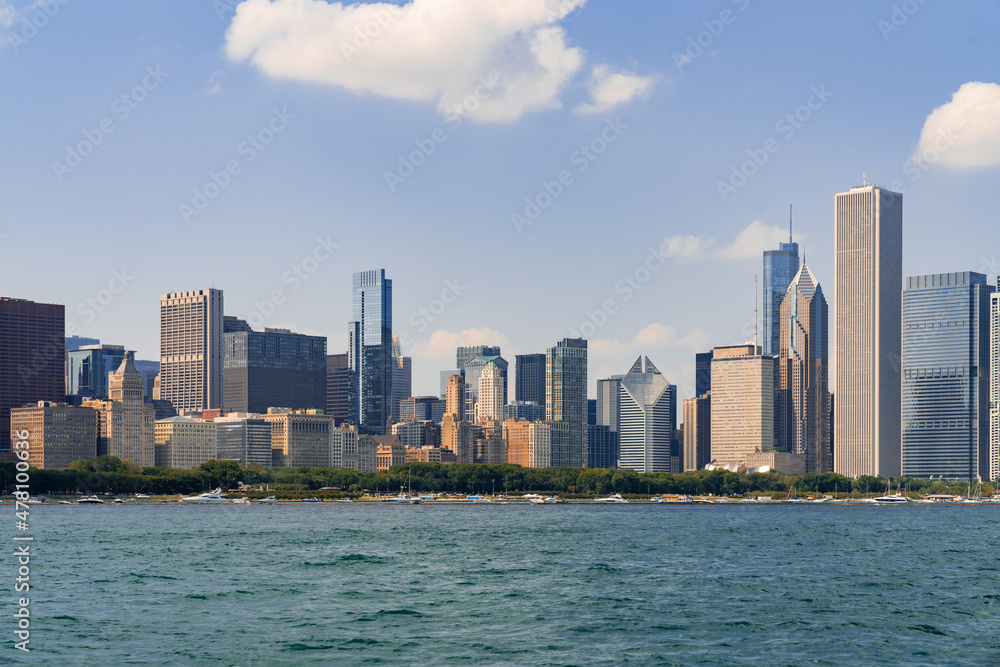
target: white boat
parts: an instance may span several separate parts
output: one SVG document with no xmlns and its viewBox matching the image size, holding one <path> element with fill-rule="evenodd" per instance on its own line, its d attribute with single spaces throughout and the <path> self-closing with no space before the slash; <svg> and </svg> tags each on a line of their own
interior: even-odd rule
<svg viewBox="0 0 1000 667">
<path fill-rule="evenodd" d="M 630 501 L 623 499 L 620 494 L 616 493 L 615 495 L 603 498 L 599 498 L 595 499 L 595 503 L 613 503 L 618 504 L 627 503 Z"/>
<path fill-rule="evenodd" d="M 257 501 L 256 500 L 256 504 L 262 504 L 273 505 L 277 502 L 275 496 L 270 496 Z"/>
<path fill-rule="evenodd" d="M 127 503 L 127 500 L 123 498 L 116 498 L 111 502 L 114 504 L 123 504 Z"/>
<path fill-rule="evenodd" d="M 348 498 L 341 498 L 343 499 L 338 499 L 333 502 L 340 503 L 353 503 L 352 499 Z"/>
<path fill-rule="evenodd" d="M 241 497 L 232 501 L 234 505 L 235 504 L 247 505 L 251 504 L 251 502 L 249 498 L 245 497 Z"/>
<path fill-rule="evenodd" d="M 230 504 L 230 501 L 226 499 L 222 493 L 221 488 L 217 488 L 215 491 L 203 493 L 197 496 L 187 497 L 182 497 L 180 502 L 191 504 Z"/>
<path fill-rule="evenodd" d="M 556 496 L 552 496 L 544 499 L 544 504 L 565 504 L 566 501 L 561 499 Z"/>
<path fill-rule="evenodd" d="M 137 498 L 150 498 L 150 496 L 146 494 L 140 493 L 135 494 L 136 499 Z"/>
<path fill-rule="evenodd" d="M 302 499 L 301 502 L 306 503 L 321 503 L 322 501 L 316 497 L 311 497 L 313 498 L 306 499 Z"/>
<path fill-rule="evenodd" d="M 909 498 L 900 494 L 898 487 L 897 492 L 893 494 L 888 494 L 891 488 L 887 483 L 887 487 L 885 495 L 874 498 L 874 502 L 883 504 L 904 503 L 910 502 Z"/>
<path fill-rule="evenodd" d="M 79 504 L 105 504 L 104 500 L 94 495 L 90 496 L 85 496 L 80 498 L 77 502 Z"/>
<path fill-rule="evenodd" d="M 64 505 L 71 505 L 73 504 L 71 501 L 61 500 L 57 502 L 59 503 L 57 504 Z"/>
<path fill-rule="evenodd" d="M 408 484 L 409 488 L 407 493 L 400 493 L 393 499 L 396 503 L 405 504 L 422 504 L 422 499 L 418 496 L 412 495 L 412 486 L 410 473 L 410 469 L 408 469 Z"/>
</svg>

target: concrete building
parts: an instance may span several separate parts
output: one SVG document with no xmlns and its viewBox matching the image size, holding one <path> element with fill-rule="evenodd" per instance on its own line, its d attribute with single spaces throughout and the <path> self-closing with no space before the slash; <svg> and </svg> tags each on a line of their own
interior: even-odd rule
<svg viewBox="0 0 1000 667">
<path fill-rule="evenodd" d="M 134 352 L 128 351 L 121 345 L 98 344 L 81 346 L 78 350 L 66 351 L 68 367 L 67 371 L 68 379 L 66 395 L 71 396 L 93 398 L 107 398 L 109 394 L 109 376 L 118 369 L 124 359 L 134 357 Z"/>
<path fill-rule="evenodd" d="M 683 463 L 684 472 L 701 470 L 712 460 L 711 441 L 711 395 L 703 395 L 693 398 L 683 400 L 684 420 L 683 440 L 684 444 Z"/>
<path fill-rule="evenodd" d="M 93 409 L 46 401 L 40 401 L 35 404 L 12 409 L 10 413 L 10 430 L 7 434 L 12 442 L 27 441 L 29 457 L 27 461 L 28 465 L 41 469 L 65 468 L 77 460 L 93 460 L 97 455 L 97 415 Z M 24 447 L 18 447 L 16 451 L 23 451 Z"/>
<path fill-rule="evenodd" d="M 458 369 L 446 370 L 440 371 L 440 387 L 439 396 L 442 400 L 446 399 L 447 388 L 450 377 L 456 375 L 461 375 L 462 371 Z"/>
<path fill-rule="evenodd" d="M 362 462 L 359 450 L 359 436 L 356 428 L 352 425 L 343 425 L 330 429 L 330 467 L 345 468 L 356 470 L 375 471 L 375 453 L 371 455 L 371 468 L 361 468 Z"/>
<path fill-rule="evenodd" d="M 218 458 L 216 427 L 215 422 L 181 416 L 177 416 L 156 422 L 154 426 L 155 446 L 155 466 L 182 469 L 190 469 L 198 467 L 204 462 Z"/>
<path fill-rule="evenodd" d="M 450 414 L 454 416 L 456 420 L 466 420 L 466 403 L 465 398 L 466 394 L 465 381 L 464 377 L 460 375 L 454 375 L 449 378 L 446 394 L 446 403 L 445 414 Z"/>
<path fill-rule="evenodd" d="M 535 354 L 515 355 L 515 400 L 521 402 L 533 402 L 541 406 L 544 411 L 545 404 L 545 391 L 546 355 L 542 353 Z"/>
<path fill-rule="evenodd" d="M 65 402 L 66 383 L 65 350 L 65 309 L 63 305 L 36 303 L 28 300 L 0 297 L 0 452 L 11 452 L 11 409 L 42 401 L 51 402 Z"/>
<path fill-rule="evenodd" d="M 224 380 L 223 401 L 226 410 L 236 412 L 265 413 L 269 407 L 286 407 L 296 409 L 317 409 L 327 411 L 327 369 L 326 338 L 295 333 L 285 329 L 264 328 L 254 331 L 227 332 L 223 334 L 223 376 Z"/>
<path fill-rule="evenodd" d="M 744 461 L 749 454 L 773 451 L 775 443 L 774 398 L 775 357 L 762 354 L 758 346 L 740 345 L 713 349 L 711 408 L 711 458 L 718 463 Z"/>
<path fill-rule="evenodd" d="M 405 465 L 407 461 L 407 452 L 405 447 L 396 436 L 390 435 L 386 436 L 371 436 L 376 443 L 376 450 L 377 470 L 382 471 L 388 470 L 395 466 Z"/>
<path fill-rule="evenodd" d="M 352 422 L 358 425 L 361 432 L 368 434 L 385 434 L 393 413 L 392 406 L 393 395 L 392 384 L 395 373 L 392 351 L 392 281 L 386 278 L 384 269 L 354 273 L 353 278 L 352 319 L 348 328 L 349 343 L 348 348 L 349 364 L 352 374 L 351 400 L 352 404 Z"/>
<path fill-rule="evenodd" d="M 546 349 L 546 421 L 563 422 L 569 425 L 569 457 L 558 465 L 582 467 L 586 460 L 587 394 L 587 340 L 580 339 L 562 339 L 556 346 Z"/>
<path fill-rule="evenodd" d="M 439 425 L 432 421 L 404 421 L 392 425 L 392 435 L 397 436 L 402 444 L 408 448 L 441 447 L 441 430 Z"/>
<path fill-rule="evenodd" d="M 571 457 L 572 436 L 570 424 L 563 422 L 524 422 L 508 420 L 504 427 L 504 436 L 506 444 L 506 457 L 509 464 L 540 468 L 567 466 L 566 460 Z"/>
<path fill-rule="evenodd" d="M 410 397 L 401 402 L 400 407 L 400 417 L 401 421 L 429 421 L 440 422 L 446 410 L 446 400 L 433 396 L 421 396 L 419 397 Z"/>
<path fill-rule="evenodd" d="M 635 470 L 639 472 L 672 472 L 671 446 L 676 423 L 676 391 L 648 358 L 640 356 L 621 381 L 619 399 L 619 468 Z"/>
<path fill-rule="evenodd" d="M 834 471 L 852 477 L 864 475 L 895 476 L 901 473 L 901 373 L 902 195 L 879 187 L 866 185 L 835 196 L 836 277 L 835 314 L 836 363 L 835 393 L 837 402 L 834 426 Z"/>
<path fill-rule="evenodd" d="M 496 420 L 480 422 L 476 426 L 474 436 L 474 463 L 491 464 L 497 465 L 506 463 L 506 448 L 503 436 L 503 421 Z"/>
<path fill-rule="evenodd" d="M 223 402 L 223 291 L 216 289 L 199 290 L 163 294 L 160 298 L 160 399 L 169 401 L 178 411 L 222 408 Z"/>
<path fill-rule="evenodd" d="M 490 360 L 479 374 L 478 383 L 478 398 L 475 404 L 475 418 L 476 422 L 489 421 L 495 421 L 502 422 L 505 402 L 506 388 L 506 378 L 495 360 Z"/>
<path fill-rule="evenodd" d="M 466 418 L 470 419 L 474 418 L 476 405 L 479 400 L 479 380 L 488 365 L 492 363 L 495 368 L 494 373 L 500 376 L 502 383 L 502 405 L 507 403 L 507 385 L 508 363 L 502 356 L 496 355 L 490 356 L 477 356 L 465 362 L 463 369 L 463 376 L 465 380 L 466 396 Z"/>
<path fill-rule="evenodd" d="M 804 263 L 789 285 L 780 308 L 780 337 L 778 359 L 777 450 L 805 455 L 807 472 L 825 473 L 833 471 L 830 426 L 828 315 L 827 305 L 821 285 Z"/>
<path fill-rule="evenodd" d="M 449 450 L 436 447 L 425 447 L 421 448 L 406 448 L 406 463 L 450 463 L 455 462 L 453 453 Z"/>
<path fill-rule="evenodd" d="M 341 354 L 327 355 L 326 386 L 326 413 L 333 418 L 335 425 L 339 426 L 351 421 L 351 401 L 350 396 L 352 376 L 348 360 L 348 353 Z"/>
<path fill-rule="evenodd" d="M 393 335 L 392 340 L 393 380 L 392 389 L 393 395 L 391 404 L 393 421 L 401 421 L 401 402 L 412 396 L 412 358 L 403 356 L 398 335 Z"/>
<path fill-rule="evenodd" d="M 479 345 L 475 346 L 461 346 L 456 349 L 456 367 L 460 374 L 464 374 L 466 364 L 476 358 L 481 357 L 488 359 L 501 356 L 501 350 L 499 346 L 492 346 Z"/>
<path fill-rule="evenodd" d="M 441 447 L 453 451 L 459 463 L 473 463 L 475 458 L 475 444 L 472 424 L 467 421 L 457 419 L 453 413 L 447 412 L 442 419 L 441 428 Z"/>
<path fill-rule="evenodd" d="M 330 457 L 332 418 L 321 410 L 293 410 L 285 408 L 269 408 L 268 413 L 262 416 L 265 421 L 271 424 L 272 465 L 276 467 L 293 467 L 308 466 L 321 467 L 329 465 Z"/>
<path fill-rule="evenodd" d="M 155 410 L 152 404 L 145 401 L 143 380 L 131 357 L 126 357 L 109 379 L 109 397 L 111 402 L 120 406 L 120 418 L 116 418 L 113 410 L 107 416 L 101 433 L 108 436 L 108 454 L 133 462 L 142 467 L 155 466 L 154 428 Z"/>
<path fill-rule="evenodd" d="M 964 480 L 989 477 L 990 301 L 995 289 L 981 273 L 964 272 L 909 277 L 903 294 L 902 373 L 902 472 L 904 476 Z"/>
<path fill-rule="evenodd" d="M 235 461 L 242 467 L 247 467 L 254 462 L 268 468 L 272 466 L 272 425 L 258 414 L 244 413 L 231 413 L 215 418 L 217 441 L 217 459 Z"/>
</svg>

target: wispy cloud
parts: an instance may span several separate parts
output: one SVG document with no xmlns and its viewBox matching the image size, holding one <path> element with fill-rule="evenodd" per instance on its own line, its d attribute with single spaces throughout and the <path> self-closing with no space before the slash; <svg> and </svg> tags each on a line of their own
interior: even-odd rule
<svg viewBox="0 0 1000 667">
<path fill-rule="evenodd" d="M 767 225 L 756 219 L 742 230 L 732 243 L 718 250 L 716 240 L 693 235 L 679 235 L 667 237 L 661 245 L 661 249 L 679 259 L 697 259 L 706 258 L 739 259 L 759 257 L 763 251 L 777 248 L 779 243 L 787 241 L 788 229 L 781 227 Z M 796 234 L 793 239 L 799 242 L 805 238 Z"/>
<path fill-rule="evenodd" d="M 647 98 L 650 94 L 658 77 L 654 75 L 646 76 L 613 71 L 609 65 L 598 65 L 593 68 L 589 87 L 588 89 L 593 102 L 581 104 L 573 111 L 584 114 L 593 114 L 608 113 L 618 106 L 626 103 L 638 97 Z"/>
</svg>

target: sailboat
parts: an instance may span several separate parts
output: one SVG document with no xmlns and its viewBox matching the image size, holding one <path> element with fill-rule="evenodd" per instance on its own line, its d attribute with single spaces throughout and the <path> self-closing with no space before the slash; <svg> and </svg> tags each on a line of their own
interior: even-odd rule
<svg viewBox="0 0 1000 667">
<path fill-rule="evenodd" d="M 401 488 L 401 493 L 395 497 L 395 502 L 403 504 L 420 504 L 423 500 L 418 496 L 412 496 L 411 468 L 408 468 L 408 477 L 407 481 L 408 487 L 408 493 L 403 493 Z"/>
<path fill-rule="evenodd" d="M 910 502 L 909 498 L 900 494 L 900 487 L 898 486 L 895 494 L 890 495 L 889 492 L 891 489 L 891 483 L 887 483 L 886 494 L 876 498 L 873 500 L 877 503 L 889 504 L 894 503 L 905 503 Z"/>
</svg>

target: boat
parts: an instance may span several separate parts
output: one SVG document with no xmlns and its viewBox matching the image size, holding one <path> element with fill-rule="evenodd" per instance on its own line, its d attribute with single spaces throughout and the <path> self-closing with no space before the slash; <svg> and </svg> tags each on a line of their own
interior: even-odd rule
<svg viewBox="0 0 1000 667">
<path fill-rule="evenodd" d="M 546 503 L 545 499 L 539 496 L 540 497 L 534 497 L 529 500 L 533 504 L 537 504 L 541 505 L 546 504 Z"/>
<path fill-rule="evenodd" d="M 900 494 L 898 487 L 896 493 L 890 495 L 891 486 L 887 484 L 886 493 L 882 496 L 874 498 L 874 502 L 883 504 L 906 503 L 910 502 L 909 498 Z"/>
<path fill-rule="evenodd" d="M 235 504 L 247 505 L 251 504 L 251 502 L 249 498 L 245 497 L 241 497 L 232 501 L 234 505 Z"/>
<path fill-rule="evenodd" d="M 620 494 L 617 493 L 612 496 L 607 497 L 603 498 L 599 498 L 595 499 L 595 503 L 608 503 L 621 504 L 630 502 L 623 498 Z"/>
<path fill-rule="evenodd" d="M 30 498 L 21 504 L 28 504 L 32 505 L 41 504 L 45 504 L 46 500 L 45 498 Z"/>
<path fill-rule="evenodd" d="M 313 498 L 306 499 L 302 499 L 301 502 L 306 503 L 321 503 L 322 501 L 316 497 L 311 497 Z"/>
<path fill-rule="evenodd" d="M 409 487 L 407 493 L 400 492 L 393 500 L 395 502 L 401 504 L 422 504 L 422 499 L 418 496 L 413 496 L 412 492 L 411 471 L 408 467 L 408 478 L 407 482 Z"/>
<path fill-rule="evenodd" d="M 191 504 L 230 504 L 230 501 L 225 498 L 222 493 L 221 488 L 217 488 L 215 491 L 203 493 L 196 496 L 188 497 L 182 497 L 180 502 Z"/>
<path fill-rule="evenodd" d="M 137 493 L 136 495 L 135 493 L 135 498 L 150 498 L 150 496 L 146 494 L 141 493 Z"/>
<path fill-rule="evenodd" d="M 57 502 L 59 503 L 57 504 L 64 505 L 71 505 L 73 504 L 71 501 L 61 500 Z"/>
<path fill-rule="evenodd" d="M 105 501 L 95 495 L 89 496 L 84 496 L 77 500 L 77 504 L 105 504 Z"/>
<path fill-rule="evenodd" d="M 269 505 L 274 505 L 277 501 L 274 495 L 256 501 L 256 504 L 262 505 L 266 504 Z"/>
<path fill-rule="evenodd" d="M 340 503 L 353 503 L 352 499 L 348 498 L 341 498 L 343 499 L 338 499 L 333 502 Z"/>
<path fill-rule="evenodd" d="M 556 496 L 552 496 L 544 499 L 543 504 L 565 504 L 566 501 L 561 499 Z"/>
<path fill-rule="evenodd" d="M 127 499 L 121 498 L 115 498 L 112 502 L 113 504 L 117 504 L 119 505 L 127 503 Z"/>
</svg>

